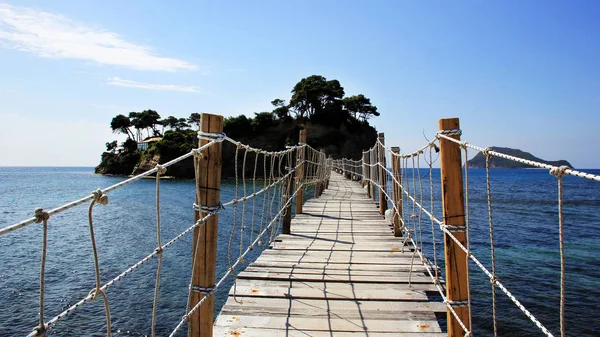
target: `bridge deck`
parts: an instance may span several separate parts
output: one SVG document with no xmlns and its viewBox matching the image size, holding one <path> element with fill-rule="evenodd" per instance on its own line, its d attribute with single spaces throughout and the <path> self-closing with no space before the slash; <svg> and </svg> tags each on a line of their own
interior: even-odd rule
<svg viewBox="0 0 600 337">
<path fill-rule="evenodd" d="M 304 213 L 295 217 L 292 222 L 292 234 L 278 236 L 271 249 L 265 250 L 258 259 L 239 274 L 235 299 L 231 288 L 229 297 L 215 323 L 213 335 L 254 337 L 273 336 L 387 336 L 444 336 L 436 319 L 436 313 L 446 312 L 443 303 L 429 301 L 426 293 L 436 289 L 417 258 L 412 269 L 412 287 L 408 283 L 412 253 L 409 248 L 402 252 L 401 239 L 393 236 L 388 222 L 384 221 L 373 201 L 367 198 L 360 184 L 346 180 L 336 173 L 332 173 L 330 185 L 320 198 L 309 200 L 304 206 Z"/>
</svg>

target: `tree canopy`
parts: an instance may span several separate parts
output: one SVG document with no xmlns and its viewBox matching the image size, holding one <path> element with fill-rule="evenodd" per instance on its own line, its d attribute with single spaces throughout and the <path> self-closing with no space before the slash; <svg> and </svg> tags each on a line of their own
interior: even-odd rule
<svg viewBox="0 0 600 337">
<path fill-rule="evenodd" d="M 279 98 L 272 100 L 273 111 L 255 112 L 253 117 L 242 115 L 224 118 L 224 132 L 229 136 L 251 146 L 271 151 L 282 149 L 298 142 L 298 130 L 308 129 L 308 144 L 335 158 L 346 157 L 357 159 L 361 157 L 362 151 L 374 143 L 377 136 L 376 130 L 368 124 L 368 120 L 380 115 L 376 106 L 371 103 L 370 99 L 362 94 L 346 97 L 344 89 L 338 80 L 329 80 L 319 75 L 313 75 L 302 79 L 293 87 L 289 103 Z M 96 170 L 103 173 L 130 174 L 134 167 L 157 156 L 158 160 L 162 163 L 187 152 L 198 145 L 195 134 L 200 125 L 201 114 L 192 112 L 188 118 L 171 116 L 161 119 L 159 112 L 152 110 L 145 110 L 140 112 L 131 112 L 127 115 L 119 114 L 112 119 L 110 126 L 113 131 L 127 136 L 122 152 L 117 151 L 116 141 L 107 143 L 107 151 L 102 156 L 102 162 Z M 223 143 L 223 177 L 233 174 L 235 147 L 228 143 Z M 184 161 L 169 171 L 171 175 L 186 177 L 193 174 L 193 165 Z M 137 143 L 148 137 L 162 136 L 161 140 L 152 144 L 144 151 L 137 150 Z"/>
</svg>

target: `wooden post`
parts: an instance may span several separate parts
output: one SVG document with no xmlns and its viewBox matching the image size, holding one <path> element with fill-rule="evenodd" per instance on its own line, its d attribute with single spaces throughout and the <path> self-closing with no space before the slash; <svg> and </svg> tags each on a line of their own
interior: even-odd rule
<svg viewBox="0 0 600 337">
<path fill-rule="evenodd" d="M 369 162 L 371 166 L 370 167 L 370 179 L 371 181 L 369 187 L 369 194 L 372 200 L 375 200 L 375 192 L 374 188 L 375 188 L 373 183 L 376 179 L 375 170 L 375 166 L 373 166 L 376 162 L 375 154 L 374 151 L 370 151 L 370 158 Z"/>
<path fill-rule="evenodd" d="M 316 159 L 315 159 L 318 164 L 316 165 L 315 176 L 316 181 L 314 193 L 314 198 L 318 198 L 320 195 L 320 190 L 322 182 L 321 181 L 321 171 L 322 169 L 320 152 L 317 156 L 316 154 Z"/>
<path fill-rule="evenodd" d="M 303 210 L 303 193 L 304 187 L 303 189 L 304 179 L 304 168 L 305 152 L 305 148 L 303 147 L 298 149 L 298 171 L 296 176 L 298 187 L 303 186 L 299 190 L 296 199 L 296 214 L 302 214 Z M 299 145 L 306 144 L 307 138 L 307 134 L 306 130 L 300 130 L 299 137 Z"/>
<path fill-rule="evenodd" d="M 342 174 L 344 178 L 348 178 L 346 176 L 346 162 L 345 158 L 342 158 Z"/>
<path fill-rule="evenodd" d="M 385 140 L 384 133 L 379 133 L 378 137 L 381 143 L 378 146 L 378 162 L 383 166 L 379 167 L 378 165 L 380 191 L 379 189 L 379 201 L 380 199 L 379 211 L 381 215 L 384 215 L 387 208 L 387 198 L 385 194 L 387 182 L 386 162 L 385 147 L 381 144 L 385 144 Z"/>
<path fill-rule="evenodd" d="M 216 263 L 218 230 L 218 213 L 207 219 L 205 225 L 194 228 L 194 237 L 192 241 L 192 255 L 196 254 L 192 261 L 195 261 L 194 272 L 192 276 L 192 289 L 211 289 L 215 284 Z M 196 173 L 196 205 L 211 207 L 220 204 L 220 189 L 222 158 L 222 143 L 219 142 L 202 151 L 202 157 L 195 157 Z M 194 337 L 212 337 L 213 330 L 214 295 L 211 295 L 189 318 L 188 335 Z M 201 132 L 216 133 L 223 133 L 223 116 L 202 113 L 200 127 Z M 191 302 L 192 308 L 205 296 L 205 292 L 192 291 Z M 194 218 L 196 222 L 208 214 L 203 211 L 195 211 Z M 207 144 L 210 140 L 200 139 L 199 146 Z M 197 250 L 195 244 L 200 244 Z"/>
<path fill-rule="evenodd" d="M 366 186 L 367 182 L 366 183 L 367 173 L 366 165 L 367 161 L 367 156 L 365 152 L 363 152 L 362 155 L 362 185 L 363 187 Z M 368 188 L 367 190 L 367 195 L 368 193 Z"/>
<path fill-rule="evenodd" d="M 320 150 L 320 159 L 319 161 L 321 165 L 320 166 L 321 170 L 320 171 L 320 176 L 321 184 L 320 182 L 319 192 L 318 196 L 320 197 L 322 194 L 324 190 L 326 185 L 325 179 L 326 171 L 325 173 L 326 156 L 324 152 Z"/>
<path fill-rule="evenodd" d="M 284 200 L 287 202 L 290 201 L 286 207 L 284 215 L 282 221 L 282 234 L 290 234 L 291 230 L 292 208 L 292 204 L 290 200 L 292 196 L 295 189 L 294 185 L 295 179 L 295 171 L 293 171 L 295 165 L 295 161 L 292 155 L 286 155 L 287 161 L 287 165 L 291 173 L 286 179 L 286 187 Z"/>
<path fill-rule="evenodd" d="M 443 222 L 462 245 L 466 246 L 466 236 L 462 169 L 461 150 L 458 144 L 440 137 L 440 159 L 442 192 Z M 449 235 L 444 234 L 447 300 L 452 301 L 462 301 L 467 302 L 469 297 L 468 268 L 466 253 L 451 239 Z M 451 312 L 447 309 L 448 336 L 463 336 L 463 331 Z M 459 118 L 439 119 L 439 131 L 460 129 Z M 468 306 L 453 306 L 456 313 L 465 326 L 470 330 L 469 311 Z M 450 135 L 455 139 L 460 140 L 460 135 Z"/>
<path fill-rule="evenodd" d="M 392 155 L 392 168 L 393 176 L 396 181 L 392 181 L 393 190 L 393 204 L 395 205 L 393 222 L 394 226 L 394 237 L 400 237 L 403 235 L 401 227 L 400 219 L 402 218 L 403 214 L 402 215 L 403 209 L 402 207 L 403 203 L 403 193 L 400 187 L 396 182 L 401 183 L 402 181 L 400 169 L 400 157 L 398 156 Z M 392 153 L 399 154 L 401 148 L 397 147 L 391 147 Z"/>
<path fill-rule="evenodd" d="M 370 156 L 368 151 L 364 153 L 363 154 L 364 160 L 365 182 L 364 186 L 366 186 L 366 194 L 368 198 L 371 198 L 370 189 L 370 181 L 369 183 L 370 175 L 370 167 L 367 165 L 370 165 Z"/>
</svg>

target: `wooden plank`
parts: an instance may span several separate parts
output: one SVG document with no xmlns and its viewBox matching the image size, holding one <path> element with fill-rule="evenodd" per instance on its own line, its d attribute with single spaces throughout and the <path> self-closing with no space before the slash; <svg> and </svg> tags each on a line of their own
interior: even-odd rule
<svg viewBox="0 0 600 337">
<path fill-rule="evenodd" d="M 291 234 L 280 234 L 257 259 L 238 274 L 235 286 L 215 323 L 214 336 L 262 336 L 361 336 L 380 337 L 403 336 L 445 336 L 436 319 L 447 309 L 443 303 L 430 301 L 429 295 L 438 291 L 410 244 L 402 248 L 403 237 L 394 237 L 393 225 L 381 217 L 374 202 L 365 196 L 359 183 L 343 180 L 340 175 L 333 174 L 330 181 L 330 188 L 324 191 L 319 199 L 305 202 L 302 214 L 291 220 Z"/>
<path fill-rule="evenodd" d="M 436 320 L 403 320 L 359 319 L 341 319 L 333 317 L 325 317 L 315 318 L 311 317 L 281 316 L 240 316 L 226 315 L 222 314 L 216 319 L 216 324 L 221 326 L 278 329 L 286 328 L 298 330 L 349 332 L 347 331 L 366 332 L 441 332 Z"/>
<path fill-rule="evenodd" d="M 302 274 L 279 272 L 270 272 L 266 271 L 262 272 L 243 271 L 238 274 L 238 278 L 243 279 L 243 278 L 260 279 L 283 280 L 319 281 L 336 282 L 348 282 L 383 283 L 407 283 L 410 281 L 413 283 L 431 283 L 431 278 L 423 273 L 414 273 L 409 278 L 409 274 L 395 275 L 335 275 L 323 273 L 324 274 Z"/>
<path fill-rule="evenodd" d="M 240 309 L 235 307 L 243 307 L 249 311 L 259 312 L 262 307 L 274 311 L 278 309 L 291 310 L 292 314 L 310 316 L 314 314 L 321 314 L 328 311 L 337 314 L 343 314 L 350 317 L 364 313 L 376 311 L 380 313 L 395 313 L 411 311 L 418 312 L 445 313 L 446 307 L 443 303 L 437 302 L 430 302 L 398 301 L 394 300 L 382 301 L 356 300 L 341 300 L 329 299 L 326 301 L 315 299 L 281 298 L 250 297 L 239 299 L 230 296 L 222 310 L 224 311 L 233 312 Z M 304 310 L 313 310 L 307 313 Z"/>
<path fill-rule="evenodd" d="M 359 337 L 357 336 L 364 337 L 367 335 L 364 331 L 357 332 L 343 331 L 345 332 L 327 331 L 321 331 L 299 330 L 293 327 L 282 329 L 250 328 L 243 327 L 215 326 L 214 331 L 214 337 L 269 337 L 273 336 L 290 337 Z M 425 333 L 421 332 L 417 333 L 407 332 L 368 332 L 368 337 L 445 337 L 446 333 Z"/>
<path fill-rule="evenodd" d="M 328 287 L 336 287 L 340 289 L 347 286 L 350 289 L 356 292 L 379 290 L 385 290 L 391 293 L 400 292 L 407 290 L 423 292 L 437 292 L 436 288 L 432 283 L 412 284 L 411 285 L 399 283 L 391 284 L 367 283 L 363 283 L 341 282 L 333 284 L 329 284 L 325 282 L 319 281 L 276 280 L 252 279 L 237 279 L 237 286 L 245 286 L 253 289 L 270 288 L 291 288 L 298 289 L 307 288 L 320 290 L 323 294 Z M 371 298 L 374 300 L 381 300 L 390 296 L 388 294 L 383 298 Z M 229 292 L 232 293 L 233 289 Z"/>
</svg>

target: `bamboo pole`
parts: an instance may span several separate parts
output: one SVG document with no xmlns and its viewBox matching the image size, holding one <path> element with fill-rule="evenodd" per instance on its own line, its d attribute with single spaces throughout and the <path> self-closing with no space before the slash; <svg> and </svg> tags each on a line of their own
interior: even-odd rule
<svg viewBox="0 0 600 337">
<path fill-rule="evenodd" d="M 298 171 L 296 176 L 297 180 L 298 186 L 303 186 L 304 182 L 304 168 L 305 152 L 305 148 L 303 147 L 298 149 Z M 303 193 L 304 189 L 303 187 L 299 189 L 296 199 L 296 214 L 302 214 L 303 210 Z M 299 137 L 299 145 L 306 144 L 307 138 L 307 134 L 306 130 L 300 130 Z"/>
<path fill-rule="evenodd" d="M 195 306 L 215 284 L 218 226 L 218 213 L 207 219 L 205 225 L 194 228 L 194 236 L 192 248 L 193 261 L 195 261 L 194 272 L 192 278 L 192 285 L 191 307 Z M 210 207 L 220 205 L 220 189 L 222 158 L 222 143 L 218 142 L 203 151 L 202 157 L 195 157 L 196 175 L 196 204 L 201 206 Z M 188 335 L 192 337 L 212 337 L 213 330 L 214 295 L 211 295 L 189 318 Z M 201 132 L 216 133 L 223 133 L 223 116 L 202 113 L 200 127 Z M 196 222 L 208 214 L 203 211 L 194 211 L 194 218 Z M 210 140 L 200 139 L 199 146 L 207 144 Z M 193 291 L 192 289 L 201 289 L 201 291 Z"/>
<path fill-rule="evenodd" d="M 460 243 L 466 247 L 466 229 L 465 225 L 461 150 L 459 145 L 444 138 L 440 138 L 440 157 L 444 223 Z M 459 301 L 466 303 L 469 297 L 468 268 L 466 253 L 451 239 L 449 235 L 444 235 L 447 298 L 451 303 Z M 463 336 L 464 332 L 448 308 L 447 312 L 448 336 Z M 459 119 L 455 118 L 439 119 L 439 131 L 460 129 Z M 470 330 L 469 313 L 469 306 L 454 306 L 455 311 L 464 325 Z M 455 139 L 460 140 L 460 135 L 450 135 Z"/>
<path fill-rule="evenodd" d="M 401 227 L 400 219 L 402 218 L 403 206 L 403 199 L 402 191 L 400 185 L 393 181 L 392 182 L 393 203 L 395 205 L 393 222 L 394 226 L 394 237 L 400 237 L 403 235 Z M 392 168 L 393 176 L 398 183 L 402 181 L 400 169 L 400 157 L 392 155 Z M 391 147 L 392 153 L 399 154 L 401 148 L 397 147 Z"/>
<path fill-rule="evenodd" d="M 387 199 L 385 194 L 387 182 L 386 165 L 386 161 L 385 150 L 383 144 L 385 144 L 385 140 L 384 133 L 379 133 L 378 137 L 381 144 L 378 144 L 378 162 L 381 166 L 377 167 L 379 174 L 379 183 L 380 187 L 379 192 L 379 211 L 381 215 L 384 215 L 387 208 Z"/>
</svg>

